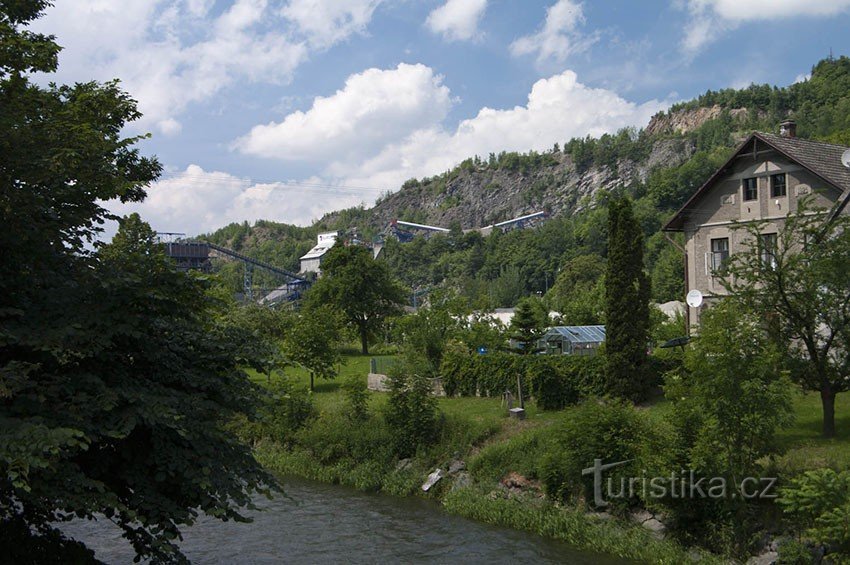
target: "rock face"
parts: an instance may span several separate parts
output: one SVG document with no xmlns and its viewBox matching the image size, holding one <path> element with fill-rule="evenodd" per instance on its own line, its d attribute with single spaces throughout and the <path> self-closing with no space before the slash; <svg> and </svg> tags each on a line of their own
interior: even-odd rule
<svg viewBox="0 0 850 565">
<path fill-rule="evenodd" d="M 379 230 L 395 219 L 403 219 L 449 228 L 455 223 L 463 229 L 477 228 L 530 213 L 544 210 L 553 215 L 570 215 L 586 207 L 596 192 L 646 180 L 653 168 L 679 166 L 693 155 L 695 149 L 689 140 L 672 138 L 656 140 L 647 158 L 638 162 L 622 159 L 613 166 L 592 167 L 585 171 L 578 172 L 569 154 L 552 152 L 549 164 L 532 168 L 528 171 L 500 169 L 485 166 L 469 167 L 448 178 L 424 183 L 411 183 L 381 200 L 370 212 L 370 223 Z"/>
</svg>

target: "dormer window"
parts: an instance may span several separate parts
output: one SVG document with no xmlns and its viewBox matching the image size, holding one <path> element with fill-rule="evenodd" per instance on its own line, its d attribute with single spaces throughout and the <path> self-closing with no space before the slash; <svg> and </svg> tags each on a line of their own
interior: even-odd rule
<svg viewBox="0 0 850 565">
<path fill-rule="evenodd" d="M 771 197 L 774 198 L 787 196 L 787 178 L 785 173 L 771 175 L 770 179 L 771 189 Z"/>
<path fill-rule="evenodd" d="M 752 201 L 758 199 L 758 185 L 757 178 L 744 178 L 743 181 L 743 201 Z"/>
</svg>

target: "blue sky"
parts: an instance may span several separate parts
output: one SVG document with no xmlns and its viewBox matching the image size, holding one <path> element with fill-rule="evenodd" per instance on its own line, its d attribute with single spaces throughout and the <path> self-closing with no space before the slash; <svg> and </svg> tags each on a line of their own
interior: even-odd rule
<svg viewBox="0 0 850 565">
<path fill-rule="evenodd" d="M 362 203 L 369 206 L 380 193 L 397 189 L 404 179 L 440 173 L 468 156 L 508 150 L 544 149 L 575 136 L 597 135 L 627 126 L 643 127 L 654 113 L 712 88 L 741 87 L 753 82 L 785 85 L 805 78 L 812 65 L 827 54 L 850 54 L 850 0 L 681 0 L 651 1 L 503 0 L 60 0 L 35 27 L 56 35 L 62 51 L 58 82 L 120 78 L 146 117 L 128 128 L 128 133 L 151 132 L 143 151 L 158 156 L 167 169 L 142 205 L 114 206 L 117 212 L 139 211 L 156 229 L 197 234 L 236 221 L 268 219 L 305 225 L 330 210 Z"/>
</svg>

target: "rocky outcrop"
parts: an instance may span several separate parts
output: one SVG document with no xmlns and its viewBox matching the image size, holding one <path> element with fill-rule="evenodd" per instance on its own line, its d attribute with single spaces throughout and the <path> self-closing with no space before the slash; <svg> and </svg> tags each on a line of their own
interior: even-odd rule
<svg viewBox="0 0 850 565">
<path fill-rule="evenodd" d="M 597 192 L 646 180 L 653 168 L 679 166 L 694 154 L 693 144 L 683 137 L 656 140 L 647 158 L 640 161 L 622 159 L 613 167 L 605 165 L 578 172 L 569 154 L 553 153 L 549 164 L 524 172 L 482 166 L 460 170 L 452 176 L 424 183 L 413 183 L 386 197 L 370 211 L 370 223 L 376 228 L 381 229 L 394 219 L 404 219 L 445 227 L 457 224 L 463 229 L 477 228 L 544 209 L 552 215 L 570 215 L 587 207 Z"/>
</svg>

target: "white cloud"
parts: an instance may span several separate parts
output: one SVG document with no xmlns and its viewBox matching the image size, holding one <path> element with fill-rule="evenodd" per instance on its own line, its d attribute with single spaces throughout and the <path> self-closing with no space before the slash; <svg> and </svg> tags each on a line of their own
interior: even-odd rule
<svg viewBox="0 0 850 565">
<path fill-rule="evenodd" d="M 547 8 L 545 21 L 538 32 L 515 40 L 510 46 L 511 53 L 515 56 L 536 55 L 538 64 L 550 59 L 561 62 L 571 55 L 585 50 L 598 39 L 598 34 L 585 35 L 579 31 L 579 26 L 585 22 L 582 4 L 569 0 L 558 0 L 555 4 Z"/>
<path fill-rule="evenodd" d="M 173 136 L 179 134 L 182 130 L 182 124 L 178 121 L 172 118 L 168 118 L 157 123 L 157 127 L 162 134 L 166 136 Z"/>
<path fill-rule="evenodd" d="M 348 77 L 343 88 L 329 97 L 317 97 L 309 110 L 290 113 L 282 122 L 255 126 L 248 134 L 237 141 L 234 146 L 244 153 L 278 159 L 325 162 L 337 160 L 355 161 L 368 157 L 388 143 L 394 142 L 410 132 L 443 121 L 452 105 L 449 89 L 442 84 L 442 77 L 435 75 L 429 67 L 422 65 L 399 64 L 395 69 L 383 70 L 373 68 Z"/>
<path fill-rule="evenodd" d="M 467 41 L 476 39 L 481 36 L 478 27 L 479 23 L 487 7 L 487 0 L 448 0 L 445 4 L 435 9 L 429 14 L 425 24 L 433 33 L 442 35 L 446 39 L 450 41 Z"/>
<path fill-rule="evenodd" d="M 576 136 L 599 135 L 627 126 L 644 126 L 654 113 L 666 107 L 666 103 L 654 100 L 639 104 L 625 100 L 612 91 L 589 87 L 579 82 L 574 72 L 568 71 L 535 82 L 524 106 L 501 110 L 484 107 L 473 117 L 462 121 L 451 131 L 443 125 L 451 99 L 449 91 L 431 69 L 422 65 L 401 65 L 398 69 L 383 71 L 371 69 L 350 77 L 345 87 L 332 96 L 317 99 L 309 111 L 291 113 L 281 123 L 255 127 L 250 133 L 236 142 L 235 146 L 244 153 L 283 160 L 294 159 L 325 162 L 322 178 L 352 185 L 395 189 L 407 178 L 431 175 L 447 170 L 462 160 L 475 154 L 486 156 L 489 152 L 543 150 Z M 400 99 L 388 93 L 397 88 L 410 90 L 404 111 L 398 106 Z"/>
<path fill-rule="evenodd" d="M 711 42 L 743 23 L 774 20 L 796 17 L 824 17 L 831 16 L 850 10 L 850 0 L 688 0 L 686 6 L 690 14 L 690 19 L 686 26 L 682 44 L 688 54 L 694 54 Z"/>
<path fill-rule="evenodd" d="M 170 136 L 180 132 L 177 119 L 189 104 L 210 100 L 225 89 L 241 82 L 273 84 L 286 84 L 294 71 L 315 50 L 325 49 L 355 33 L 364 33 L 378 0 L 353 0 L 345 3 L 328 0 L 292 0 L 281 9 L 270 4 L 269 0 L 235 0 L 223 11 L 213 14 L 213 0 L 124 0 L 117 2 L 98 0 L 77 0 L 73 2 L 57 2 L 35 26 L 36 30 L 55 34 L 63 47 L 58 74 L 50 79 L 62 82 L 121 79 L 125 90 L 138 100 L 143 119 L 134 127 L 142 129 L 154 128 Z"/>
<path fill-rule="evenodd" d="M 196 165 L 190 165 L 185 170 L 166 175 L 148 189 L 148 197 L 144 202 L 127 204 L 110 203 L 109 209 L 122 216 L 136 211 L 158 231 L 184 232 L 190 236 L 214 230 L 232 222 L 253 221 L 260 219 L 307 225 L 330 209 L 355 206 L 365 199 L 374 198 L 375 194 L 317 185 L 318 178 L 300 182 L 258 182 L 217 171 L 206 171 Z"/>
<path fill-rule="evenodd" d="M 301 34 L 307 37 L 311 45 L 321 48 L 325 48 L 344 40 L 355 33 L 364 34 L 374 12 L 383 0 L 292 0 L 280 10 L 281 15 L 296 25 Z"/>
</svg>

